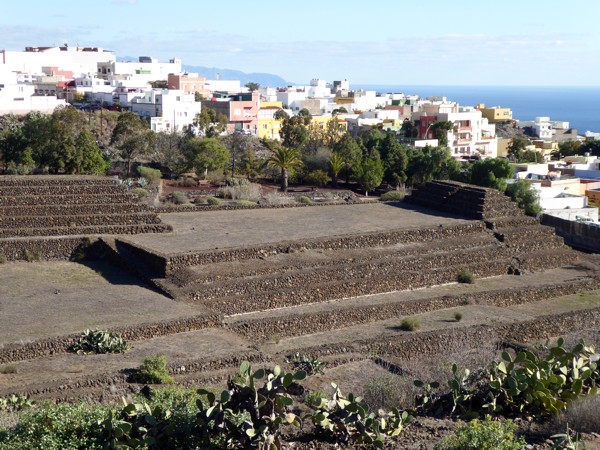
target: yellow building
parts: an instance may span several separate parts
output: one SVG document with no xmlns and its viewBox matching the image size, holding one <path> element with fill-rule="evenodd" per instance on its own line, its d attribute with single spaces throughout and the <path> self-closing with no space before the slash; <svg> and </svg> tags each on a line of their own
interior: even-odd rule
<svg viewBox="0 0 600 450">
<path fill-rule="evenodd" d="M 480 110 L 482 114 L 482 117 L 488 119 L 489 123 L 495 123 L 508 121 L 512 120 L 512 112 L 510 108 L 492 107 L 487 107 L 486 108 L 484 104 L 480 104 L 475 107 Z"/>
</svg>

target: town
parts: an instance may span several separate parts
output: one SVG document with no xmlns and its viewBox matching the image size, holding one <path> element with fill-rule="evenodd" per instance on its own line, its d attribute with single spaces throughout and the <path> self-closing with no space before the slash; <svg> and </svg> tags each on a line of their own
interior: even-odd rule
<svg viewBox="0 0 600 450">
<path fill-rule="evenodd" d="M 186 449 L 328 449 L 353 447 L 418 449 L 525 448 L 600 448 L 598 406 L 600 323 L 600 134 L 572 129 L 569 123 L 541 116 L 528 121 L 514 119 L 510 105 L 461 105 L 449 98 L 352 88 L 350 80 L 311 79 L 307 85 L 263 86 L 260 82 L 206 77 L 188 70 L 178 57 L 162 63 L 153 57 L 122 58 L 103 48 L 65 45 L 0 51 L 0 450 L 109 448 Z"/>
</svg>

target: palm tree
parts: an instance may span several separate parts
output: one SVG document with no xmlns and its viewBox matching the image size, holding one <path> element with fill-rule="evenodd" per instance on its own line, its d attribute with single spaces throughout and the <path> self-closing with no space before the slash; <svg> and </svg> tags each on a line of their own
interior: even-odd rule
<svg viewBox="0 0 600 450">
<path fill-rule="evenodd" d="M 334 187 L 337 187 L 337 178 L 339 174 L 345 166 L 345 162 L 341 155 L 337 153 L 333 152 L 330 157 L 328 163 L 332 176 L 332 183 Z"/>
<path fill-rule="evenodd" d="M 302 164 L 299 151 L 295 149 L 287 147 L 280 147 L 276 149 L 274 154 L 268 159 L 267 164 L 272 167 L 279 168 L 281 171 L 281 191 L 285 193 L 287 192 L 289 170 Z"/>
</svg>

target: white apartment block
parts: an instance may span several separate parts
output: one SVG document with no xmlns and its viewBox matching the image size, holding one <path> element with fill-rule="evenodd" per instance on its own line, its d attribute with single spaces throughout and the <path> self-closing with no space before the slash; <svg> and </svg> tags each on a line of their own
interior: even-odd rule
<svg viewBox="0 0 600 450">
<path fill-rule="evenodd" d="M 70 47 L 66 45 L 61 47 L 28 47 L 23 51 L 8 51 L 4 50 L 0 51 L 0 67 L 8 71 L 24 74 L 44 74 L 44 67 L 56 67 L 63 71 L 72 71 L 75 76 L 81 76 L 87 74 L 93 74 L 97 72 L 98 63 L 105 63 L 114 62 L 116 58 L 113 53 L 100 48 L 90 47 Z"/>
<path fill-rule="evenodd" d="M 95 72 L 98 77 L 108 79 L 112 76 L 122 75 L 135 76 L 141 82 L 146 83 L 163 80 L 167 81 L 169 73 L 182 73 L 182 65 L 181 60 L 174 58 L 167 63 L 161 63 L 155 58 L 140 56 L 136 62 L 123 62 L 109 61 L 98 64 Z"/>
<path fill-rule="evenodd" d="M 0 115 L 10 113 L 19 115 L 28 113 L 32 111 L 36 111 L 44 113 L 52 113 L 56 107 L 62 106 L 66 106 L 66 101 L 57 99 L 56 95 L 35 95 L 35 85 L 17 83 L 17 78 L 14 73 L 4 74 L 0 70 Z"/>
<path fill-rule="evenodd" d="M 481 111 L 468 107 L 460 107 L 455 103 L 440 102 L 439 104 L 433 103 L 422 105 L 421 111 L 413 112 L 412 119 L 420 122 L 420 137 L 426 139 L 434 138 L 431 126 L 435 121 L 451 121 L 455 127 L 447 133 L 448 145 L 454 157 L 480 156 L 486 158 L 497 158 L 497 140 L 495 134 L 495 125 L 489 124 L 487 119 L 482 117 Z"/>
<path fill-rule="evenodd" d="M 194 94 L 186 94 L 180 90 L 154 89 L 143 92 L 131 100 L 131 111 L 144 118 L 148 118 L 153 131 L 157 132 L 166 131 L 178 131 L 182 130 L 184 126 L 188 126 L 192 124 L 196 115 L 200 113 L 201 109 L 201 102 L 195 102 Z"/>
</svg>

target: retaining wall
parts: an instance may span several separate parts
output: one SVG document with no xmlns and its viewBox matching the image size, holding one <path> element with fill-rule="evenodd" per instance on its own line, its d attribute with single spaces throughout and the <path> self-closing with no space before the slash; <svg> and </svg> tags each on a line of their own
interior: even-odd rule
<svg viewBox="0 0 600 450">
<path fill-rule="evenodd" d="M 351 326 L 424 313 L 430 311 L 474 304 L 481 304 L 502 307 L 508 307 L 581 292 L 588 291 L 600 288 L 600 280 L 587 280 L 582 281 L 537 287 L 503 289 L 456 295 L 449 295 L 426 299 L 422 299 L 373 305 L 361 307 L 344 307 L 316 313 L 297 314 L 283 317 L 274 317 L 244 321 L 231 324 L 228 328 L 235 332 L 243 335 L 249 339 L 260 342 L 268 340 L 274 333 L 286 337 L 300 336 L 343 328 Z"/>
<path fill-rule="evenodd" d="M 153 323 L 149 323 L 108 329 L 108 331 L 121 335 L 127 341 L 136 341 L 185 332 L 218 326 L 222 323 L 222 317 L 218 315 L 204 315 L 183 318 Z M 0 347 L 0 363 L 6 363 L 42 357 L 66 352 L 79 338 L 81 334 L 75 334 L 66 336 L 54 337 L 23 344 L 11 344 Z"/>
<path fill-rule="evenodd" d="M 409 332 L 391 337 L 380 337 L 373 339 L 305 347 L 293 351 L 312 356 L 333 355 L 359 352 L 365 354 L 388 356 L 404 359 L 414 359 L 432 357 L 442 355 L 458 349 L 473 349 L 494 343 L 501 343 L 507 340 L 515 340 L 522 343 L 555 337 L 575 331 L 593 328 L 600 326 L 600 307 L 595 309 L 574 311 L 561 314 L 538 317 L 529 321 L 494 326 L 484 325 L 469 327 L 456 327 L 452 329 L 413 333 Z"/>
</svg>

